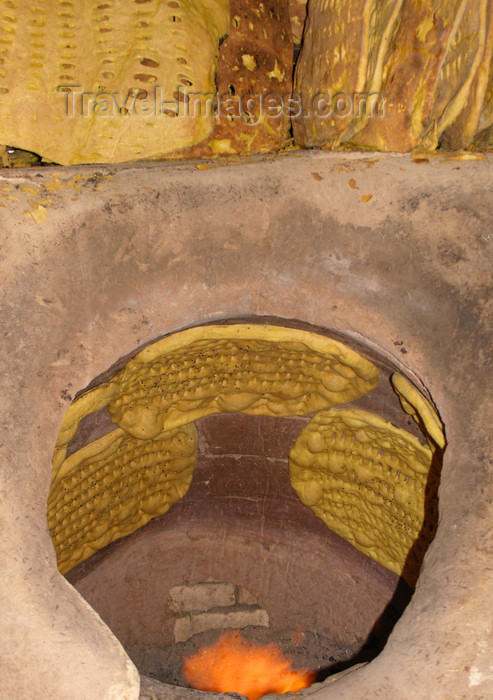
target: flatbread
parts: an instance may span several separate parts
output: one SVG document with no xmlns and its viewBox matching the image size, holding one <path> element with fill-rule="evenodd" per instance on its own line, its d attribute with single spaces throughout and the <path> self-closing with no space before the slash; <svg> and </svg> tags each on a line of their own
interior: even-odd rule
<svg viewBox="0 0 493 700">
<path fill-rule="evenodd" d="M 303 45 L 295 72 L 294 93 L 301 96 L 304 113 L 302 117 L 293 121 L 293 132 L 297 144 L 306 147 L 321 146 L 332 142 L 337 145 L 341 137 L 353 121 L 353 108 L 334 109 L 325 117 L 325 111 L 317 96 L 322 95 L 336 104 L 338 95 L 352 97 L 356 93 L 377 92 L 381 89 L 383 61 L 397 29 L 400 9 L 404 0 L 354 0 L 349 3 L 342 3 L 337 0 L 328 0 L 324 2 L 311 2 L 306 23 Z"/>
<path fill-rule="evenodd" d="M 291 483 L 301 500 L 332 530 L 348 541 L 359 550 L 395 573 L 404 577 L 411 586 L 416 582 L 424 554 L 436 531 L 438 512 L 438 476 L 432 468 L 433 449 L 420 444 L 416 437 L 396 427 L 374 414 L 356 409 L 338 409 L 334 408 L 317 414 L 301 432 L 289 456 Z"/>
<path fill-rule="evenodd" d="M 181 118 L 174 116 L 180 88 L 189 87 L 203 94 L 215 91 L 214 79 L 219 41 L 229 29 L 228 0 L 121 0 L 117 3 L 109 1 L 96 5 L 78 0 L 15 3 L 10 0 L 1 0 L 2 20 L 0 34 L 0 143 L 33 152 L 59 164 L 108 163 L 134 160 L 158 155 L 199 142 L 213 130 L 213 116 Z"/>
<path fill-rule="evenodd" d="M 493 120 L 491 66 L 493 51 L 493 0 L 416 0 L 384 2 L 373 0 L 354 0 L 349 3 L 313 1 L 310 6 L 304 44 L 296 71 L 294 92 L 302 94 L 304 117 L 294 121 L 293 130 L 297 144 L 305 147 L 322 146 L 337 148 L 346 144 L 357 148 L 406 152 L 417 148 L 433 151 L 442 142 L 447 148 L 460 149 L 472 144 L 479 131 L 487 132 Z M 332 98 L 339 94 L 345 95 L 348 108 L 345 114 L 334 110 L 322 119 L 313 108 L 313 97 L 321 91 Z M 368 98 L 378 92 L 385 106 L 363 111 L 357 109 L 361 104 L 361 93 Z"/>
<path fill-rule="evenodd" d="M 289 9 L 286 3 L 279 2 L 272 4 L 255 0 L 230 0 L 231 22 L 227 39 L 221 44 L 217 69 L 217 100 L 214 113 L 215 119 L 213 133 L 205 140 L 196 146 L 172 153 L 165 158 L 207 158 L 223 155 L 246 155 L 271 152 L 281 147 L 289 139 L 290 123 L 289 99 L 292 91 L 293 49 Z M 193 96 L 188 109 L 204 109 L 208 106 L 201 103 Z M 270 94 L 270 102 L 261 103 Z"/>
</svg>

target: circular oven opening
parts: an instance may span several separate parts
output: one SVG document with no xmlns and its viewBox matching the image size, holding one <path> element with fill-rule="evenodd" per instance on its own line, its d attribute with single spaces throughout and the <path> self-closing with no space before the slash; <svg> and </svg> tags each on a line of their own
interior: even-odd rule
<svg viewBox="0 0 493 700">
<path fill-rule="evenodd" d="M 427 546 L 435 534 L 438 513 L 437 493 L 444 443 L 442 425 L 430 402 L 385 359 L 319 329 L 309 329 L 298 323 L 288 327 L 275 321 L 264 324 L 235 322 L 191 328 L 162 338 L 120 361 L 77 396 L 63 420 L 53 460 L 53 474 L 48 506 L 48 520 L 61 571 L 109 626 L 145 678 L 172 685 L 188 686 L 182 662 L 230 630 L 241 630 L 246 640 L 258 644 L 276 644 L 297 668 L 313 670 L 318 682 L 330 682 L 338 672 L 375 658 L 410 599 Z"/>
</svg>

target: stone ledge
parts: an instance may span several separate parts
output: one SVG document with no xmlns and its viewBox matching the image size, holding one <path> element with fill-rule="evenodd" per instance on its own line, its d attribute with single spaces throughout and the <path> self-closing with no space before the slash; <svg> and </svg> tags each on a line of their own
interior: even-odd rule
<svg viewBox="0 0 493 700">
<path fill-rule="evenodd" d="M 173 612 L 180 613 L 205 612 L 215 607 L 226 607 L 235 605 L 236 601 L 236 590 L 233 584 L 225 582 L 203 582 L 195 584 L 172 587 L 169 592 L 170 600 L 170 608 Z"/>
<path fill-rule="evenodd" d="M 226 612 L 207 612 L 191 615 L 177 619 L 174 628 L 174 637 L 176 642 L 184 642 L 194 635 L 212 629 L 219 629 L 242 628 L 248 626 L 256 626 L 269 627 L 269 617 L 267 612 L 259 608 L 246 610 L 233 610 Z"/>
</svg>

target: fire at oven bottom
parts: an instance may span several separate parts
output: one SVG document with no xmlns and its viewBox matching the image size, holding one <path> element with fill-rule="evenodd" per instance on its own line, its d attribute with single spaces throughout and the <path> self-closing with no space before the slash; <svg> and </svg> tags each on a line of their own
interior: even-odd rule
<svg viewBox="0 0 493 700">
<path fill-rule="evenodd" d="M 264 627 L 249 626 L 239 630 L 209 630 L 195 635 L 185 642 L 178 642 L 166 648 L 146 649 L 146 674 L 161 682 L 173 686 L 218 692 L 238 693 L 245 696 L 250 700 L 255 700 L 269 693 L 281 694 L 298 691 L 360 661 L 367 660 L 376 653 L 368 647 L 361 649 L 361 643 L 356 640 L 353 645 L 341 644 L 322 637 L 314 632 L 303 630 L 274 630 Z M 137 649 L 126 649 L 135 662 L 139 662 Z"/>
<path fill-rule="evenodd" d="M 247 640 L 239 630 L 225 632 L 216 643 L 202 647 L 193 655 L 184 659 L 183 674 L 193 688 L 206 691 L 237 692 L 245 696 L 250 700 L 257 700 L 267 694 L 272 693 L 283 694 L 289 692 L 296 692 L 311 685 L 315 679 L 314 671 L 303 669 L 297 670 L 293 668 L 292 663 L 276 644 L 260 645 Z"/>
</svg>

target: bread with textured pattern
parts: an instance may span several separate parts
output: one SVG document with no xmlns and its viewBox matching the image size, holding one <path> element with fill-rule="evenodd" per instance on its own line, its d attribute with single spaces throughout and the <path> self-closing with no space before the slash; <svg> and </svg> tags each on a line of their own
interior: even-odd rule
<svg viewBox="0 0 493 700">
<path fill-rule="evenodd" d="M 178 88 L 192 86 L 197 92 L 213 92 L 219 40 L 226 34 L 229 24 L 228 0 L 168 0 L 108 0 L 99 4 L 68 0 L 62 3 L 51 0 L 15 3 L 10 0 L 1 0 L 2 22 L 0 26 L 0 143 L 33 152 L 62 165 L 85 163 L 113 163 L 155 156 L 202 141 L 213 129 L 213 117 L 175 118 Z"/>
</svg>

